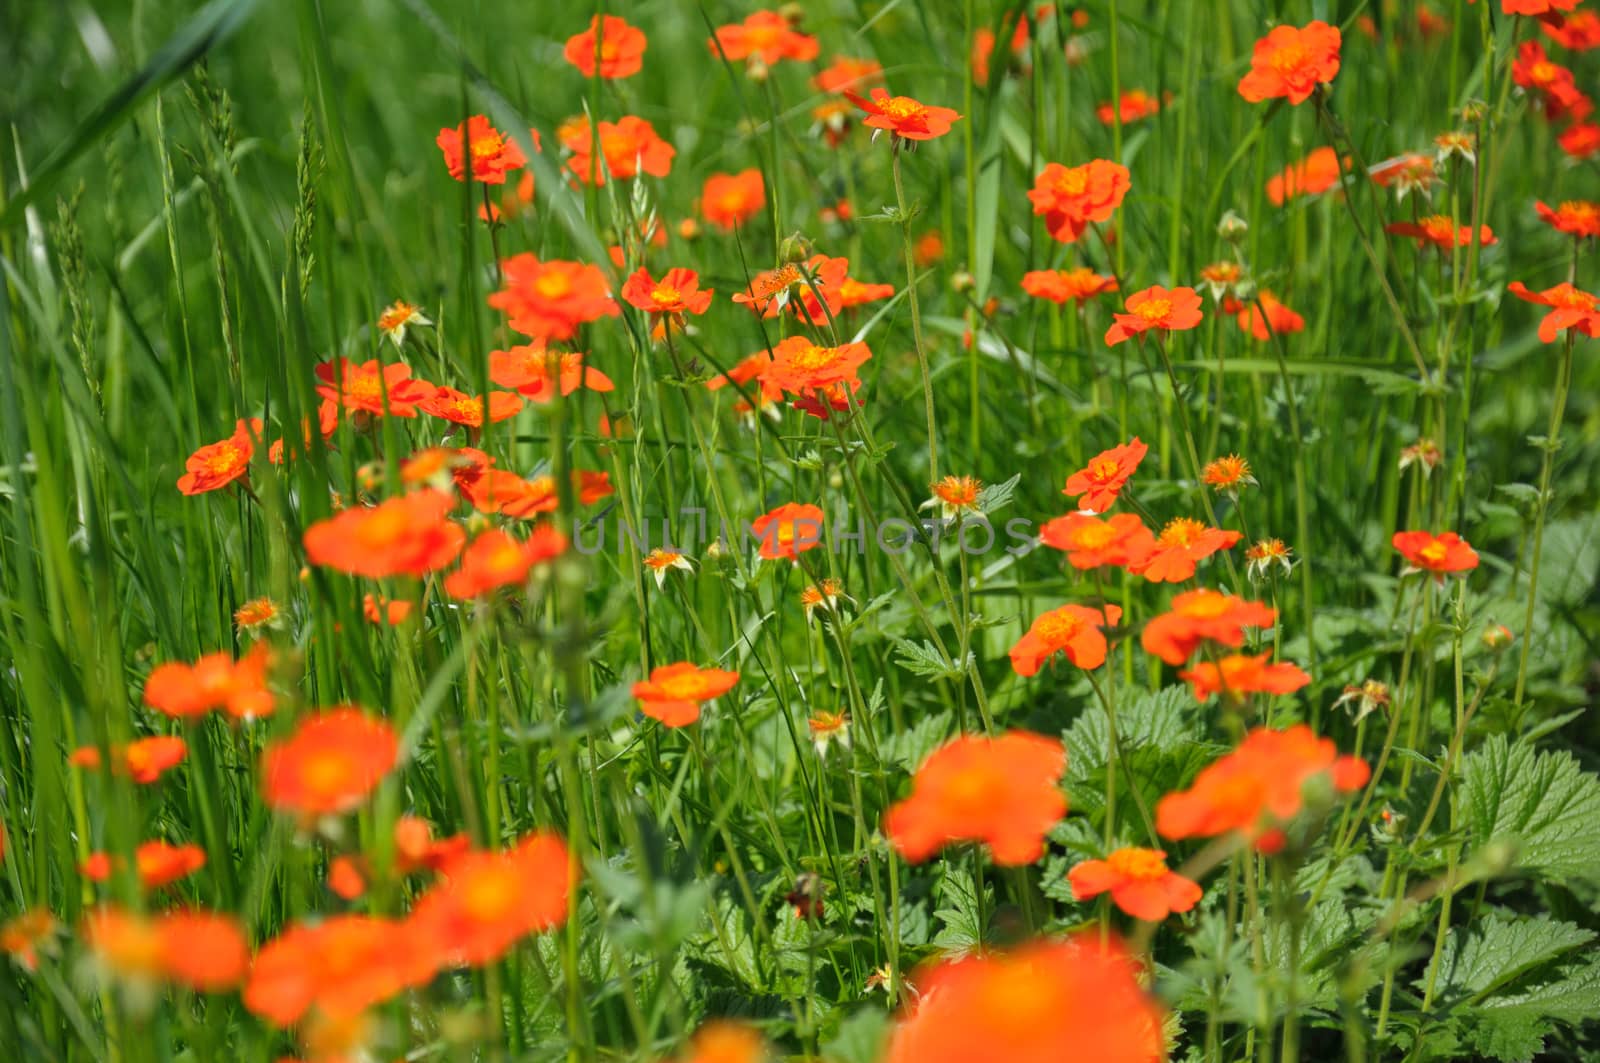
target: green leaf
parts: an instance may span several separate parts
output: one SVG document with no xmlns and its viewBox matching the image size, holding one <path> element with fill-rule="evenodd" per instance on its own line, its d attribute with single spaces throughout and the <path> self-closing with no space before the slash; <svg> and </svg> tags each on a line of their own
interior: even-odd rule
<svg viewBox="0 0 1600 1063">
<path fill-rule="evenodd" d="M 1192 694 L 1185 685 L 1172 685 L 1117 707 L 1116 719 L 1119 738 L 1133 776 L 1149 808 L 1163 794 L 1185 784 L 1217 751 L 1185 714 L 1194 706 Z M 1097 702 L 1087 706 L 1063 735 L 1068 752 L 1066 787 L 1072 809 L 1096 817 L 1104 811 L 1105 774 L 1109 735 L 1104 709 Z M 1125 811 L 1119 804 L 1119 818 L 1131 830 L 1139 817 L 1130 797 Z"/>
<path fill-rule="evenodd" d="M 1550 522 L 1544 532 L 1539 579 L 1540 598 L 1549 606 L 1580 606 L 1592 592 L 1600 575 L 1600 514 L 1591 514 L 1586 517 Z"/>
<path fill-rule="evenodd" d="M 823 1056 L 834 1063 L 872 1063 L 879 1059 L 888 1031 L 888 1018 L 882 1010 L 868 1007 L 855 1012 L 842 1022 L 836 1035 L 823 1045 Z"/>
<path fill-rule="evenodd" d="M 887 763 L 895 764 L 907 772 L 914 771 L 944 740 L 950 729 L 951 712 L 945 711 L 919 720 L 905 729 L 887 736 L 882 740 L 880 748 L 883 760 Z"/>
<path fill-rule="evenodd" d="M 1528 972 L 1592 941 L 1596 934 L 1578 926 L 1541 917 L 1518 919 L 1490 911 L 1481 921 L 1451 930 L 1441 957 L 1438 976 L 1444 989 L 1436 990 L 1439 1000 L 1447 1005 L 1452 995 L 1475 999 L 1486 996 Z M 1423 977 L 1415 983 L 1422 989 L 1426 981 Z"/>
<path fill-rule="evenodd" d="M 1512 743 L 1497 734 L 1462 761 L 1462 793 L 1472 840 L 1470 852 L 1479 853 L 1492 843 L 1514 845 L 1513 867 L 1537 877 L 1554 879 L 1577 878 L 1600 882 L 1600 779 L 1581 771 L 1576 761 L 1566 752 L 1539 752 L 1527 741 Z"/>
<path fill-rule="evenodd" d="M 962 675 L 970 655 L 962 660 L 953 660 L 947 663 L 945 658 L 931 642 L 914 643 L 909 640 L 896 638 L 892 639 L 899 652 L 894 661 L 921 678 L 932 679 L 954 679 Z"/>
</svg>

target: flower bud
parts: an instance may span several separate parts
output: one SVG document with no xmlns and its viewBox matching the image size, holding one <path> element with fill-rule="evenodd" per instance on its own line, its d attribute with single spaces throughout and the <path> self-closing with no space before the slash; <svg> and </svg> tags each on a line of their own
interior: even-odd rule
<svg viewBox="0 0 1600 1063">
<path fill-rule="evenodd" d="M 1233 210 L 1229 210 L 1220 219 L 1217 226 L 1217 235 L 1226 242 L 1236 244 L 1240 242 L 1248 232 L 1248 222 Z"/>
</svg>

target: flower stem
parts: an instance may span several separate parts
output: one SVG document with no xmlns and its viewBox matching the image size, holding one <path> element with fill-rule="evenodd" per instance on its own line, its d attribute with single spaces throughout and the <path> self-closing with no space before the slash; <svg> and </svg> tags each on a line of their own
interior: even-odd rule
<svg viewBox="0 0 1600 1063">
<path fill-rule="evenodd" d="M 939 477 L 937 430 L 934 399 L 929 365 L 923 334 L 917 290 L 917 281 L 911 232 L 911 220 L 907 210 L 900 165 L 902 142 L 897 138 L 891 151 L 892 171 L 898 213 L 901 225 L 903 251 L 907 275 L 907 295 L 912 327 L 914 346 L 922 379 L 928 435 L 930 481 L 937 481 Z"/>
<path fill-rule="evenodd" d="M 1521 639 L 1518 670 L 1513 699 L 1514 705 L 1519 711 L 1523 702 L 1531 644 L 1531 636 L 1537 599 L 1539 572 L 1542 554 L 1542 541 L 1551 490 L 1551 483 L 1555 454 L 1559 446 L 1559 438 L 1572 377 L 1574 332 L 1568 329 L 1556 385 L 1542 463 L 1529 572 L 1528 596 Z"/>
</svg>

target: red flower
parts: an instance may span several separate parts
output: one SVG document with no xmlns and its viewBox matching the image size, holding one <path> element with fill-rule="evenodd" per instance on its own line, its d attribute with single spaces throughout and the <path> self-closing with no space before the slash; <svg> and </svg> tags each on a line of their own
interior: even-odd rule
<svg viewBox="0 0 1600 1063">
<path fill-rule="evenodd" d="M 1396 532 L 1392 538 L 1392 544 L 1414 570 L 1430 572 L 1441 580 L 1445 574 L 1465 572 L 1476 568 L 1479 560 L 1478 555 L 1467 542 L 1454 532 L 1446 532 L 1436 535 L 1422 530 Z"/>
<path fill-rule="evenodd" d="M 1600 203 L 1585 201 L 1564 201 L 1554 210 L 1541 201 L 1536 201 L 1535 208 L 1540 218 L 1558 231 L 1580 239 L 1585 237 L 1600 238 Z"/>
<path fill-rule="evenodd" d="M 890 298 L 895 294 L 894 285 L 885 283 L 866 283 L 847 276 L 837 286 L 837 295 L 841 306 L 846 309 Z"/>
<path fill-rule="evenodd" d="M 302 721 L 293 735 L 267 746 L 262 759 L 262 800 L 267 806 L 311 817 L 347 812 L 360 805 L 396 763 L 400 738 L 384 720 L 369 717 L 355 707 L 337 707 Z"/>
<path fill-rule="evenodd" d="M 471 395 L 446 386 L 439 386 L 432 395 L 418 403 L 418 407 L 428 413 L 453 423 L 479 429 L 484 424 L 484 404 L 481 396 Z M 523 399 L 515 393 L 492 390 L 489 394 L 489 421 L 498 422 L 512 417 L 523 408 Z"/>
<path fill-rule="evenodd" d="M 1106 345 L 1113 346 L 1149 330 L 1172 331 L 1193 329 L 1202 321 L 1201 298 L 1192 288 L 1180 287 L 1168 290 L 1159 286 L 1153 286 L 1129 297 L 1125 305 L 1128 313 L 1114 313 L 1114 322 L 1105 335 Z"/>
<path fill-rule="evenodd" d="M 424 985 L 433 978 L 439 965 L 437 956 L 411 923 L 363 915 L 338 915 L 313 924 L 293 923 L 264 945 L 256 955 L 242 994 L 243 1004 L 252 1013 L 280 1028 L 294 1027 L 310 1015 L 334 1021 L 351 1019 L 399 994 L 403 989 Z"/>
<path fill-rule="evenodd" d="M 670 269 L 658 282 L 652 280 L 647 269 L 641 267 L 625 281 L 622 291 L 622 298 L 638 309 L 654 314 L 681 315 L 687 313 L 701 315 L 709 308 L 714 293 L 712 289 L 698 290 L 698 275 L 695 271 L 682 267 Z"/>
<path fill-rule="evenodd" d="M 1197 562 L 1237 543 L 1241 537 L 1241 532 L 1208 527 L 1191 518 L 1177 518 L 1168 523 L 1157 538 L 1152 552 L 1146 559 L 1130 566 L 1130 571 L 1144 576 L 1152 582 L 1181 582 L 1194 576 Z"/>
<path fill-rule="evenodd" d="M 463 553 L 460 568 L 445 578 L 444 589 L 450 597 L 460 600 L 483 597 L 500 588 L 524 583 L 534 567 L 560 555 L 566 548 L 566 537 L 549 525 L 542 525 L 526 543 L 498 529 L 490 529 L 477 536 Z"/>
<path fill-rule="evenodd" d="M 653 669 L 649 678 L 635 683 L 632 688 L 633 696 L 638 699 L 643 713 L 669 727 L 681 727 L 695 722 L 699 719 L 701 705 L 726 693 L 738 682 L 739 673 L 712 668 L 702 669 L 689 662 L 678 662 Z"/>
<path fill-rule="evenodd" d="M 192 665 L 181 662 L 166 662 L 154 668 L 146 680 L 143 697 L 146 704 L 167 716 L 182 719 L 194 719 L 221 708 L 236 718 L 250 718 L 271 715 L 276 701 L 267 686 L 266 667 L 270 648 L 262 641 L 237 663 L 229 653 L 219 652 L 203 656 Z"/>
<path fill-rule="evenodd" d="M 1081 509 L 1095 513 L 1103 513 L 1114 505 L 1122 489 L 1148 452 L 1148 446 L 1135 437 L 1129 443 L 1120 445 L 1102 452 L 1090 460 L 1085 467 L 1069 476 L 1062 494 L 1077 498 Z"/>
<path fill-rule="evenodd" d="M 1554 17 L 1548 20 L 1541 20 L 1540 30 L 1562 47 L 1576 51 L 1585 51 L 1600 47 L 1600 16 L 1591 11 L 1575 11 L 1569 15 Z"/>
<path fill-rule="evenodd" d="M 195 909 L 174 911 L 154 916 L 130 913 L 114 906 L 95 910 L 85 917 L 82 933 L 98 964 L 111 973 L 138 981 L 168 981 L 201 992 L 222 992 L 241 982 L 251 959 L 242 930 L 232 916 Z"/>
<path fill-rule="evenodd" d="M 1339 71 L 1341 38 L 1339 30 L 1319 20 L 1300 28 L 1284 25 L 1277 26 L 1255 43 L 1251 61 L 1251 68 L 1238 85 L 1240 96 L 1253 103 L 1276 98 L 1287 98 L 1292 105 L 1298 105 L 1310 97 L 1319 85 L 1331 82 Z"/>
<path fill-rule="evenodd" d="M 1074 243 L 1091 223 L 1108 221 L 1131 187 L 1129 171 L 1117 163 L 1097 159 L 1073 168 L 1052 162 L 1037 176 L 1034 187 L 1028 194 L 1035 215 L 1044 215 L 1046 227 L 1053 238 L 1064 243 Z"/>
<path fill-rule="evenodd" d="M 1075 901 L 1086 901 L 1109 891 L 1114 904 L 1124 912 L 1136 918 L 1152 922 L 1163 920 L 1172 913 L 1190 911 L 1202 896 L 1201 886 L 1167 868 L 1164 851 L 1131 847 L 1114 850 L 1105 860 L 1091 859 L 1076 864 L 1068 874 Z"/>
<path fill-rule="evenodd" d="M 1070 270 L 1049 270 L 1031 271 L 1024 274 L 1021 280 L 1021 288 L 1030 295 L 1060 304 L 1073 300 L 1081 304 L 1098 295 L 1118 290 L 1118 284 L 1115 278 L 1101 275 L 1086 267 L 1080 267 Z"/>
<path fill-rule="evenodd" d="M 488 305 L 507 312 L 510 328 L 540 341 L 562 341 L 572 339 L 580 325 L 606 317 L 618 316 L 620 312 L 608 289 L 604 273 L 597 267 L 570 261 L 552 260 L 541 261 L 530 253 L 521 253 L 502 262 L 503 289 L 488 295 Z"/>
<path fill-rule="evenodd" d="M 870 116 L 864 120 L 864 125 L 877 130 L 884 130 L 901 139 L 912 141 L 927 141 L 949 133 L 953 123 L 962 117 L 954 109 L 924 104 L 907 96 L 892 96 L 882 87 L 872 88 L 870 100 L 848 89 L 843 90 L 844 95 Z"/>
<path fill-rule="evenodd" d="M 142 785 L 151 784 L 184 760 L 187 750 L 185 739 L 174 736 L 157 736 L 135 740 L 124 747 L 112 748 L 112 772 L 129 778 L 134 782 Z M 73 766 L 97 770 L 102 764 L 100 750 L 92 746 L 84 746 L 74 751 L 68 760 Z"/>
<path fill-rule="evenodd" d="M 443 153 L 450 175 L 458 181 L 466 181 L 466 160 L 470 157 L 473 181 L 484 184 L 500 185 L 505 183 L 507 173 L 525 167 L 527 159 L 514 142 L 494 128 L 485 116 L 471 116 L 461 127 L 440 129 L 436 142 Z"/>
<path fill-rule="evenodd" d="M 759 374 L 764 387 L 801 395 L 840 383 L 857 381 L 859 368 L 871 357 L 871 353 L 864 343 L 848 343 L 834 347 L 821 347 L 803 336 L 792 336 L 773 347 L 771 363 Z"/>
<path fill-rule="evenodd" d="M 1259 341 L 1265 342 L 1274 335 L 1286 335 L 1303 331 L 1305 327 L 1305 318 L 1282 303 L 1270 292 L 1261 289 L 1258 293 L 1259 303 L 1237 304 L 1238 309 L 1233 311 L 1240 329 Z M 1266 316 L 1262 316 L 1262 308 L 1266 309 Z"/>
<path fill-rule="evenodd" d="M 1115 942 L 1103 942 L 1097 934 L 1085 934 L 1070 940 L 1040 940 L 1003 952 L 979 951 L 959 959 L 944 960 L 913 975 L 917 1000 L 895 1028 L 884 1063 L 970 1063 L 981 1060 L 1008 1063 L 1058 1063 L 1081 1060 L 1096 1063 L 1158 1063 L 1165 1058 L 1162 1015 L 1156 1003 L 1140 988 L 1141 966 Z"/>
<path fill-rule="evenodd" d="M 1043 855 L 1047 833 L 1067 812 L 1067 802 L 1057 787 L 1067 764 L 1061 741 L 1024 731 L 1012 731 L 996 737 L 960 736 L 933 752 L 915 772 L 910 796 L 888 809 L 883 825 L 892 845 L 908 862 L 922 863 L 947 845 L 967 841 L 986 843 L 997 866 L 1018 866 L 1033 863 Z"/>
<path fill-rule="evenodd" d="M 1558 12 L 1569 12 L 1575 9 L 1581 0 L 1502 0 L 1502 11 L 1506 14 L 1518 14 L 1539 17 L 1548 16 Z"/>
<path fill-rule="evenodd" d="M 422 576 L 448 565 L 460 552 L 466 536 L 460 526 L 446 519 L 455 502 L 449 494 L 435 490 L 423 490 L 385 501 L 376 507 L 354 507 L 310 526 L 303 536 L 307 559 L 311 564 L 327 566 L 346 573 L 376 579 L 402 575 Z"/>
<path fill-rule="evenodd" d="M 748 60 L 751 66 L 769 67 L 784 59 L 807 62 L 817 58 L 820 49 L 816 38 L 795 31 L 784 16 L 774 11 L 762 10 L 750 14 L 743 22 L 718 27 L 707 45 L 714 57 L 720 52 L 730 61 Z"/>
<path fill-rule="evenodd" d="M 315 390 L 325 400 L 346 410 L 378 416 L 389 415 L 410 418 L 415 416 L 415 404 L 432 394 L 435 389 L 432 384 L 411 378 L 409 367 L 399 362 L 383 366 L 377 359 L 358 365 L 341 357 L 316 365 L 315 372 L 321 382 Z"/>
<path fill-rule="evenodd" d="M 1319 194 L 1339 184 L 1343 167 L 1339 157 L 1332 147 L 1323 146 L 1314 150 L 1302 160 L 1287 167 L 1282 174 L 1269 179 L 1265 187 L 1267 197 L 1274 206 L 1281 206 L 1289 200 L 1298 196 Z"/>
<path fill-rule="evenodd" d="M 759 213 L 765 205 L 764 181 L 760 169 L 750 168 L 736 174 L 714 173 L 706 179 L 700 199 L 700 212 L 707 223 L 731 232 Z"/>
<path fill-rule="evenodd" d="M 1302 688 L 1312 680 L 1310 675 L 1292 663 L 1268 663 L 1269 652 L 1253 656 L 1231 655 L 1214 662 L 1203 660 L 1190 669 L 1179 673 L 1179 677 L 1190 684 L 1197 701 L 1204 703 L 1214 694 L 1220 693 L 1229 702 L 1243 701 L 1243 695 L 1254 693 L 1287 694 Z"/>
<path fill-rule="evenodd" d="M 1098 669 L 1106 659 L 1108 644 L 1102 628 L 1119 623 L 1122 609 L 1114 605 L 1106 605 L 1103 611 L 1073 604 L 1067 604 L 1042 614 L 1035 619 L 1028 631 L 1008 652 L 1015 672 L 1025 677 L 1037 674 L 1042 664 L 1057 653 L 1063 653 L 1072 664 L 1086 671 Z"/>
<path fill-rule="evenodd" d="M 788 503 L 770 511 L 751 524 L 750 531 L 760 539 L 760 556 L 768 560 L 796 559 L 798 554 L 821 544 L 825 517 L 822 510 L 815 505 Z"/>
<path fill-rule="evenodd" d="M 508 350 L 491 350 L 489 358 L 490 379 L 496 384 L 513 389 L 534 403 L 549 404 L 558 394 L 566 396 L 581 388 L 599 392 L 611 392 L 614 388 L 613 382 L 599 370 L 586 366 L 582 353 L 549 351 L 542 340 L 533 344 L 514 346 Z"/>
<path fill-rule="evenodd" d="M 206 862 L 206 853 L 198 846 L 190 844 L 174 846 L 161 839 L 142 843 L 135 849 L 135 868 L 141 886 L 146 889 L 156 889 L 188 876 L 203 867 Z M 104 852 L 95 852 L 79 867 L 84 876 L 92 881 L 105 882 L 111 877 L 114 867 L 120 863 Z"/>
<path fill-rule="evenodd" d="M 595 14 L 586 30 L 568 39 L 564 49 L 564 57 L 587 78 L 595 76 L 597 56 L 600 77 L 606 79 L 622 79 L 637 73 L 642 67 L 642 58 L 648 44 L 645 34 L 618 16 L 606 15 L 602 23 L 601 16 Z"/>
<path fill-rule="evenodd" d="M 416 900 L 409 922 L 424 955 L 435 955 L 447 962 L 481 966 L 495 962 L 523 937 L 559 925 L 567 916 L 570 892 L 576 879 L 578 865 L 561 838 L 551 833 L 537 832 L 525 836 L 514 848 L 501 852 L 471 852 L 455 858 L 444 870 L 442 880 Z"/>
<path fill-rule="evenodd" d="M 1397 235 L 1416 238 L 1419 249 L 1431 244 L 1446 253 L 1456 247 L 1468 247 L 1473 241 L 1471 226 L 1464 225 L 1456 227 L 1448 215 L 1433 215 L 1421 219 L 1418 223 L 1404 222 L 1387 224 L 1384 231 Z M 1497 242 L 1489 226 L 1480 226 L 1479 241 L 1480 246 L 1488 246 Z"/>
<path fill-rule="evenodd" d="M 1041 543 L 1067 552 L 1067 560 L 1075 569 L 1088 570 L 1102 566 L 1123 567 L 1141 564 L 1155 547 L 1154 537 L 1136 514 L 1118 514 L 1106 519 L 1083 513 L 1073 513 L 1047 522 L 1041 530 Z"/>
<path fill-rule="evenodd" d="M 1551 311 L 1541 322 L 1538 334 L 1541 341 L 1547 343 L 1554 342 L 1560 332 L 1569 328 L 1589 337 L 1600 335 L 1600 297 L 1578 289 L 1565 282 L 1539 292 L 1530 291 L 1521 281 L 1512 281 L 1507 288 L 1509 292 L 1526 301 L 1550 307 Z"/>
<path fill-rule="evenodd" d="M 186 461 L 186 473 L 177 480 L 178 489 L 185 495 L 194 495 L 220 489 L 247 476 L 256 441 L 260 440 L 263 425 L 261 419 L 237 420 L 233 435 L 227 439 L 200 447 Z"/>
<path fill-rule="evenodd" d="M 1571 157 L 1578 160 L 1586 159 L 1600 151 L 1600 124 L 1592 123 L 1576 123 L 1558 137 L 1558 145 Z"/>
<path fill-rule="evenodd" d="M 1160 100 L 1141 89 L 1136 88 L 1122 92 L 1118 107 L 1114 110 L 1111 102 L 1102 102 L 1096 109 L 1097 118 L 1103 125 L 1110 126 L 1116 123 L 1120 113 L 1120 122 L 1125 125 L 1158 114 L 1161 108 Z"/>
<path fill-rule="evenodd" d="M 874 60 L 838 57 L 826 68 L 822 70 L 811 79 L 813 86 L 822 92 L 839 93 L 848 88 L 860 88 L 870 82 L 881 80 L 883 66 Z"/>
<path fill-rule="evenodd" d="M 1207 640 L 1236 649 L 1244 643 L 1244 627 L 1269 628 L 1275 623 L 1276 613 L 1272 607 L 1208 589 L 1199 589 L 1177 595 L 1173 598 L 1170 611 L 1151 619 L 1144 629 L 1141 640 L 1144 649 L 1170 665 L 1182 665 Z"/>
<path fill-rule="evenodd" d="M 1296 816 L 1302 808 L 1304 783 L 1326 773 L 1337 791 L 1348 792 L 1364 786 L 1370 775 L 1367 763 L 1353 756 L 1339 756 L 1332 740 L 1316 737 L 1309 727 L 1301 723 L 1283 731 L 1256 729 L 1234 750 L 1201 771 L 1189 790 L 1165 795 L 1156 807 L 1157 830 L 1162 836 L 1176 840 L 1194 837 L 1212 837 L 1240 830 L 1263 852 L 1275 852 L 1284 842 L 1281 827 Z"/>
<path fill-rule="evenodd" d="M 635 177 L 640 171 L 656 177 L 667 177 L 676 153 L 675 148 L 660 137 L 648 121 L 636 116 L 624 116 L 615 123 L 600 121 L 597 134 L 591 132 L 588 118 L 578 118 L 563 124 L 558 130 L 558 138 L 571 155 L 567 166 L 580 183 L 603 186 L 609 178 L 624 179 Z M 592 155 L 597 138 L 604 167 Z"/>
</svg>

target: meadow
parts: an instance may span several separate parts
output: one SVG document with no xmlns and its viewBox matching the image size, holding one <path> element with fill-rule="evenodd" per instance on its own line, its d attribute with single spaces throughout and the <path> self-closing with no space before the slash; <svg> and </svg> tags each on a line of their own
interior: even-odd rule
<svg viewBox="0 0 1600 1063">
<path fill-rule="evenodd" d="M 711 1063 L 1600 1060 L 1600 548 L 1600 127 L 1593 112 L 1600 11 L 1578 0 L 819 0 L 766 9 L 730 0 L 21 1 L 0 9 L 0 267 L 0 1054 L 81 1063 L 629 1060 Z"/>
</svg>

